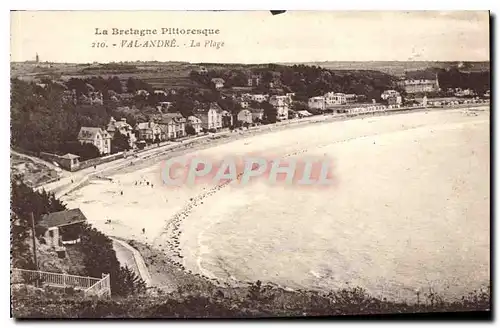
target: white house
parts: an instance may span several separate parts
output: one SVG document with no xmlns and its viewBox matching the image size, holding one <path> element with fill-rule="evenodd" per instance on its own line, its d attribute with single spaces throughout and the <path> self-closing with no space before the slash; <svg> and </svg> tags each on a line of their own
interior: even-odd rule
<svg viewBox="0 0 500 328">
<path fill-rule="evenodd" d="M 137 90 L 136 92 L 136 96 L 137 95 L 148 97 L 149 96 L 149 92 L 147 90 L 141 89 L 142 90 Z"/>
<path fill-rule="evenodd" d="M 195 116 L 199 118 L 202 122 L 202 128 L 207 130 L 214 129 L 218 129 L 222 128 L 222 109 L 217 103 L 213 102 L 208 105 L 206 104 L 199 104 L 198 107 L 194 109 Z"/>
<path fill-rule="evenodd" d="M 339 93 L 329 92 L 324 95 L 325 101 L 325 105 L 327 106 L 338 105 L 342 105 L 347 103 L 347 99 L 345 94 L 343 93 Z"/>
<path fill-rule="evenodd" d="M 237 116 L 237 119 L 239 122 L 251 124 L 253 121 L 252 117 L 252 113 L 251 111 L 247 109 L 244 109 L 240 111 Z"/>
<path fill-rule="evenodd" d="M 224 83 L 225 83 L 224 79 L 220 78 L 212 78 L 211 81 L 216 89 L 220 89 L 224 87 Z"/>
<path fill-rule="evenodd" d="M 395 90 L 385 90 L 381 95 L 381 99 L 386 100 L 391 97 L 395 97 L 400 96 L 399 92 L 398 92 Z"/>
<path fill-rule="evenodd" d="M 318 97 L 313 97 L 308 99 L 308 108 L 310 109 L 321 110 L 325 110 L 326 106 L 325 98 L 322 96 L 316 96 Z"/>
<path fill-rule="evenodd" d="M 167 92 L 163 90 L 154 90 L 154 94 L 159 96 L 160 95 L 161 95 L 166 97 L 167 96 Z"/>
<path fill-rule="evenodd" d="M 286 95 L 280 96 L 274 95 L 269 98 L 269 103 L 274 106 L 277 110 L 277 117 L 279 120 L 288 119 L 289 103 L 289 97 L 285 96 Z"/>
<path fill-rule="evenodd" d="M 195 116 L 189 116 L 187 119 L 187 125 L 192 126 L 196 134 L 198 134 L 202 132 L 202 123 L 201 119 Z"/>
<path fill-rule="evenodd" d="M 251 100 L 253 100 L 260 103 L 261 102 L 265 101 L 269 99 L 269 97 L 268 95 L 258 94 L 252 94 L 251 96 L 250 94 Z"/>
<path fill-rule="evenodd" d="M 252 120 L 253 122 L 257 121 L 261 121 L 263 118 L 264 114 L 264 110 L 261 108 L 251 108 L 249 109 L 252 115 Z"/>
<path fill-rule="evenodd" d="M 96 127 L 81 127 L 78 136 L 78 140 L 81 144 L 90 143 L 97 147 L 97 148 L 101 154 L 109 154 L 111 151 L 111 138 L 110 134 L 106 131 L 100 128 Z"/>
</svg>

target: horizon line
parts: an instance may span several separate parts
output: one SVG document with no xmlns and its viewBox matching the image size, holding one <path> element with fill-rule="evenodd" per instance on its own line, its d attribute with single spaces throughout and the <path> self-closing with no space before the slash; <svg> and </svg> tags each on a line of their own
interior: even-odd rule
<svg viewBox="0 0 500 328">
<path fill-rule="evenodd" d="M 490 62 L 490 59 L 484 60 L 416 60 L 409 59 L 405 60 L 334 60 L 312 61 L 293 61 L 271 62 L 256 62 L 252 63 L 234 62 L 199 62 L 181 61 L 171 60 L 167 61 L 151 60 L 120 61 L 104 61 L 82 62 L 60 61 L 41 61 L 37 64 L 45 63 L 50 64 L 86 64 L 90 65 L 95 64 L 109 64 L 132 63 L 146 63 L 150 62 L 161 63 L 175 63 L 198 64 L 214 64 L 245 65 L 261 65 L 274 64 L 278 65 L 312 63 L 332 63 L 351 62 L 358 63 L 381 62 L 402 62 L 406 63 L 417 62 L 452 63 L 483 63 Z M 18 63 L 36 63 L 36 60 L 26 60 L 22 61 L 10 61 L 11 64 Z"/>
</svg>

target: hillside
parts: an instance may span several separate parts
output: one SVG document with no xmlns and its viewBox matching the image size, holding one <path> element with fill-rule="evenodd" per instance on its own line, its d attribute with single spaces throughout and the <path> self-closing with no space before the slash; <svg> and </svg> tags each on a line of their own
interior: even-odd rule
<svg viewBox="0 0 500 328">
<path fill-rule="evenodd" d="M 26 81 L 31 81 L 44 78 L 46 77 L 66 81 L 72 78 L 78 78 L 82 79 L 95 76 L 99 76 L 106 78 L 116 76 L 123 81 L 131 77 L 142 80 L 157 88 L 203 88 L 205 87 L 193 81 L 189 78 L 189 74 L 197 65 L 186 63 L 173 62 L 161 63 L 142 63 L 92 64 L 49 63 L 42 63 L 38 65 L 31 63 L 11 63 L 11 77 L 20 79 Z"/>
<path fill-rule="evenodd" d="M 281 63 L 284 65 L 292 65 L 296 64 L 313 65 L 333 70 L 374 70 L 397 76 L 403 75 L 405 71 L 422 70 L 430 68 L 440 68 L 445 69 L 455 67 L 461 63 L 459 62 L 445 62 L 423 61 L 376 61 L 358 62 L 354 61 L 350 62 L 346 61 L 340 61 L 336 62 L 330 61 L 324 62 L 316 62 L 294 63 Z M 486 71 L 490 69 L 490 62 L 468 62 L 473 70 Z"/>
</svg>

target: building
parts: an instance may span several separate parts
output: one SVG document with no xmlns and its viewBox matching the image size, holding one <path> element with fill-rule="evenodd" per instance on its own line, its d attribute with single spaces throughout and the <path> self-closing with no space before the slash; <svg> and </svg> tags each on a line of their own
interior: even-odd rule
<svg viewBox="0 0 500 328">
<path fill-rule="evenodd" d="M 252 112 L 249 110 L 247 109 L 243 109 L 237 113 L 237 119 L 239 122 L 251 124 L 253 121 Z"/>
<path fill-rule="evenodd" d="M 250 87 L 255 87 L 260 85 L 261 81 L 261 76 L 258 74 L 253 74 L 247 81 L 247 85 Z"/>
<path fill-rule="evenodd" d="M 370 104 L 372 105 L 360 105 L 359 107 L 355 107 L 349 108 L 345 111 L 349 114 L 360 114 L 378 112 L 386 110 L 387 108 L 386 106 L 382 105 Z"/>
<path fill-rule="evenodd" d="M 263 119 L 264 113 L 264 109 L 260 108 L 250 108 L 249 111 L 251 112 L 252 116 L 252 121 L 254 122 L 258 121 L 262 121 Z"/>
<path fill-rule="evenodd" d="M 116 121 L 112 116 L 111 118 L 106 131 L 110 134 L 111 138 L 113 138 L 115 134 L 115 133 L 119 133 L 127 137 L 129 142 L 129 146 L 133 148 L 135 147 L 135 143 L 137 139 L 133 131 L 133 127 L 129 124 L 127 123 L 126 118 L 122 118 L 120 121 Z"/>
<path fill-rule="evenodd" d="M 98 149 L 101 154 L 109 154 L 111 151 L 111 137 L 108 132 L 100 128 L 96 127 L 81 127 L 78 136 L 78 140 L 81 144 L 90 143 L 94 145 Z"/>
<path fill-rule="evenodd" d="M 339 105 L 343 105 L 347 103 L 346 95 L 343 93 L 339 93 L 329 92 L 324 95 L 325 102 L 325 106 Z"/>
<path fill-rule="evenodd" d="M 159 102 L 157 108 L 158 110 L 159 108 L 160 112 L 168 112 L 168 110 L 172 107 L 173 103 L 171 102 L 165 101 L 163 102 Z"/>
<path fill-rule="evenodd" d="M 458 88 L 454 93 L 454 96 L 457 97 L 466 97 L 475 96 L 476 94 L 473 90 L 469 89 L 462 89 Z"/>
<path fill-rule="evenodd" d="M 277 110 L 277 119 L 281 120 L 288 119 L 289 103 L 289 99 L 290 98 L 285 95 L 280 96 L 274 95 L 269 98 L 269 103 L 274 106 Z"/>
<path fill-rule="evenodd" d="M 345 95 L 346 103 L 349 104 L 355 103 L 357 102 L 357 98 L 358 98 L 356 94 L 347 94 Z"/>
<path fill-rule="evenodd" d="M 440 90 L 438 77 L 437 73 L 428 72 L 424 71 L 410 71 L 405 73 L 406 77 L 397 84 L 404 89 L 406 93 L 410 94 L 414 93 L 418 93 L 435 92 Z"/>
<path fill-rule="evenodd" d="M 386 100 L 391 97 L 395 97 L 400 96 L 400 93 L 398 91 L 394 90 L 385 90 L 381 95 L 381 99 Z"/>
<path fill-rule="evenodd" d="M 211 81 L 215 88 L 216 89 L 218 90 L 223 88 L 225 83 L 224 79 L 220 78 L 212 78 Z"/>
<path fill-rule="evenodd" d="M 196 134 L 198 134 L 202 132 L 202 120 L 195 116 L 189 116 L 187 119 L 187 125 L 193 127 L 194 130 Z"/>
<path fill-rule="evenodd" d="M 161 129 L 168 139 L 174 139 L 184 137 L 186 136 L 186 131 L 185 129 L 187 120 L 179 113 L 167 113 L 161 115 L 161 118 L 158 123 Z"/>
<path fill-rule="evenodd" d="M 254 94 L 250 95 L 250 100 L 252 100 L 260 103 L 268 100 L 269 98 L 269 96 L 268 95 L 258 94 Z"/>
<path fill-rule="evenodd" d="M 64 250 L 64 246 L 79 243 L 82 230 L 82 224 L 86 222 L 87 219 L 79 208 L 55 212 L 42 216 L 39 225 L 47 229 L 44 234 L 44 238 L 47 245 L 56 249 L 57 250 Z"/>
<path fill-rule="evenodd" d="M 68 153 L 66 155 L 60 156 L 58 162 L 60 166 L 69 171 L 74 171 L 78 169 L 79 167 L 79 158 L 80 156 Z"/>
<path fill-rule="evenodd" d="M 196 104 L 197 108 L 194 109 L 195 116 L 201 120 L 202 124 L 202 129 L 206 130 L 210 130 L 214 129 L 216 130 L 222 128 L 222 110 L 220 106 L 215 102 L 208 104 Z"/>
<path fill-rule="evenodd" d="M 387 104 L 391 106 L 398 106 L 402 104 L 402 97 L 398 95 L 396 96 L 391 96 L 388 98 L 387 99 Z"/>
<path fill-rule="evenodd" d="M 167 92 L 163 90 L 154 90 L 154 94 L 157 96 L 161 96 L 165 97 L 167 96 Z"/>
<path fill-rule="evenodd" d="M 240 105 L 242 109 L 246 109 L 249 108 L 249 102 L 247 101 L 242 101 L 241 100 Z"/>
<path fill-rule="evenodd" d="M 309 109 L 318 110 L 324 111 L 326 108 L 326 102 L 324 97 L 322 96 L 316 96 L 318 97 L 313 97 L 308 99 L 308 107 Z"/>
<path fill-rule="evenodd" d="M 166 134 L 164 133 L 158 124 L 153 121 L 149 121 L 151 122 L 138 123 L 135 128 L 137 135 L 138 139 L 142 141 L 149 141 L 153 142 L 157 138 L 162 141 L 166 140 L 167 138 Z"/>
<path fill-rule="evenodd" d="M 136 93 L 136 95 L 140 96 L 147 97 L 149 96 L 149 92 L 147 90 L 141 89 L 142 90 L 137 90 Z"/>
</svg>

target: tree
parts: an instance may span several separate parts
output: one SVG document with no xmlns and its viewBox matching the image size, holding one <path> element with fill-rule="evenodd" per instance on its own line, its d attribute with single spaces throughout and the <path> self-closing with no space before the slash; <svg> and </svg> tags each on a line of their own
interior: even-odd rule
<svg viewBox="0 0 500 328">
<path fill-rule="evenodd" d="M 12 265 L 18 268 L 34 269 L 33 262 L 33 255 L 30 249 L 31 225 L 31 214 L 34 218 L 36 227 L 36 235 L 39 236 L 43 233 L 43 229 L 37 225 L 44 214 L 65 210 L 66 206 L 52 194 L 44 191 L 40 192 L 35 191 L 24 183 L 20 177 L 14 176 L 11 180 L 11 245 Z"/>
<path fill-rule="evenodd" d="M 194 102 L 192 98 L 186 97 L 179 97 L 173 104 L 169 111 L 172 112 L 177 112 L 181 113 L 184 117 L 188 117 L 193 115 Z"/>
<path fill-rule="evenodd" d="M 196 135 L 196 132 L 193 126 L 189 124 L 187 125 L 186 126 L 186 134 L 189 135 Z"/>
<path fill-rule="evenodd" d="M 111 153 L 115 153 L 128 150 L 131 148 L 130 145 L 130 138 L 127 136 L 117 131 L 116 133 L 115 131 L 113 138 L 111 142 Z"/>
<path fill-rule="evenodd" d="M 76 141 L 70 141 L 63 144 L 60 149 L 61 153 L 69 153 L 74 154 L 80 156 L 80 160 L 83 161 L 99 157 L 101 155 L 99 150 L 96 146 L 91 143 L 85 143 L 81 144 L 80 142 Z"/>
<path fill-rule="evenodd" d="M 297 111 L 302 110 L 308 110 L 308 106 L 306 102 L 298 101 L 293 101 L 292 104 L 292 108 Z"/>
<path fill-rule="evenodd" d="M 108 79 L 107 82 L 107 88 L 108 90 L 112 90 L 117 93 L 122 93 L 122 85 L 120 80 L 117 76 L 113 76 L 113 77 Z"/>
<path fill-rule="evenodd" d="M 93 277 L 100 277 L 104 274 L 110 274 L 111 288 L 112 295 L 117 295 L 124 296 L 145 291 L 145 285 L 143 280 L 139 278 L 127 268 L 121 268 L 113 248 L 113 241 L 96 229 L 88 225 L 84 225 L 82 230 L 81 241 L 81 249 L 84 256 L 84 262 L 86 274 Z"/>
<path fill-rule="evenodd" d="M 266 123 L 276 123 L 277 121 L 277 109 L 273 106 L 267 101 L 265 101 L 261 103 L 261 107 L 262 107 L 264 111 L 263 120 Z"/>
</svg>

